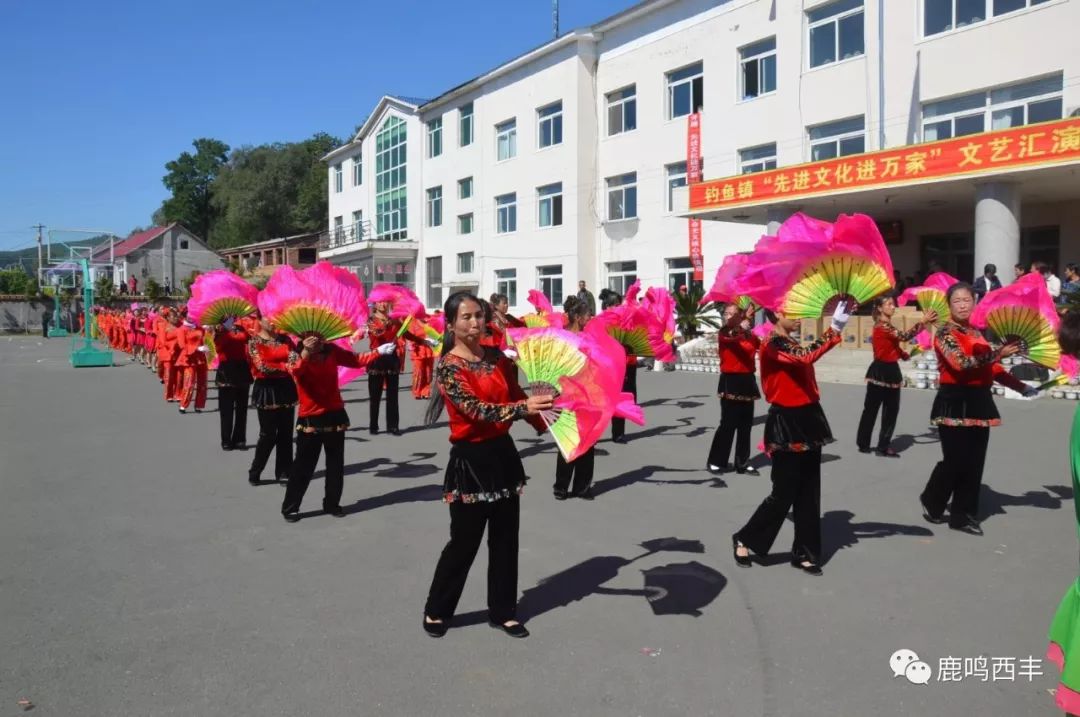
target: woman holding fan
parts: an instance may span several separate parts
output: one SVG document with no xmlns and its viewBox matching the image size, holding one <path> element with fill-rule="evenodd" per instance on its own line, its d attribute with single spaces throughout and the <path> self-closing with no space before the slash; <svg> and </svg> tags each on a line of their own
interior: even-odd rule
<svg viewBox="0 0 1080 717">
<path fill-rule="evenodd" d="M 724 324 L 718 334 L 718 349 L 721 373 L 718 384 L 718 394 L 721 400 L 721 420 L 713 439 L 707 462 L 709 472 L 722 473 L 729 469 L 728 459 L 737 434 L 734 459 L 736 472 L 740 474 L 758 475 L 758 471 L 749 465 L 751 443 L 750 435 L 754 417 L 754 403 L 760 396 L 755 377 L 755 357 L 761 343 L 760 339 L 752 334 L 748 314 L 735 303 L 730 303 L 724 308 L 723 318 Z"/>
<path fill-rule="evenodd" d="M 931 420 L 938 428 L 943 458 L 936 465 L 920 497 L 924 518 L 935 525 L 946 522 L 944 514 L 950 499 L 948 523 L 950 528 L 973 535 L 983 535 L 978 519 L 978 502 L 991 426 L 1000 425 L 1001 420 L 992 396 L 992 384 L 997 381 L 1027 396 L 1034 396 L 1037 391 L 1010 375 L 1000 364 L 1000 359 L 1017 354 L 1021 350 L 1017 342 L 993 347 L 970 322 L 975 304 L 975 295 L 970 284 L 958 282 L 945 293 L 951 316 L 936 332 L 933 342 L 940 368 L 939 388 L 932 407 Z"/>
<path fill-rule="evenodd" d="M 250 386 L 252 379 L 247 354 L 248 335 L 233 317 L 229 317 L 213 331 L 213 339 L 219 362 L 215 374 L 215 383 L 218 393 L 221 447 L 226 451 L 246 448 L 246 428 Z"/>
<path fill-rule="evenodd" d="M 259 434 L 248 476 L 249 484 L 258 485 L 271 453 L 276 451 L 274 477 L 279 481 L 287 481 L 293 462 L 292 436 L 294 427 L 294 408 L 298 400 L 295 384 L 287 369 L 288 356 L 294 349 L 293 342 L 287 335 L 273 332 L 271 323 L 260 315 L 258 329 L 247 342 L 247 355 L 254 381 L 251 392 L 251 402 L 257 410 L 259 425 Z"/>
<path fill-rule="evenodd" d="M 552 396 L 527 397 L 517 382 L 518 370 L 498 349 L 480 344 L 485 332 L 484 310 L 478 298 L 467 292 L 456 292 L 445 303 L 446 332 L 435 378 L 436 388 L 425 420 L 429 426 L 436 422 L 444 403 L 449 416 L 451 449 L 444 480 L 444 500 L 450 505 L 450 538 L 439 559 L 426 602 L 423 629 L 432 637 L 443 637 L 456 610 L 470 568 L 486 528 L 488 532 L 488 613 L 490 625 L 514 637 L 526 637 L 529 633 L 516 617 L 519 516 L 519 496 L 527 477 L 509 431 L 513 420 L 528 420 L 539 432 L 547 429 L 539 414 L 552 408 Z"/>
<path fill-rule="evenodd" d="M 876 453 L 880 457 L 900 457 L 890 445 L 900 406 L 900 390 L 903 385 L 903 379 L 898 363 L 900 359 L 907 360 L 910 356 L 902 348 L 901 343 L 910 341 L 923 330 L 925 324 L 933 324 L 937 319 L 937 314 L 931 310 L 924 311 L 923 320 L 905 332 L 899 332 L 890 321 L 896 310 L 896 301 L 889 295 L 876 298 L 873 307 L 874 330 L 872 334 L 873 360 L 865 376 L 867 387 L 863 410 L 857 432 L 857 446 L 860 453 L 869 453 L 873 429 L 880 408 L 882 412 L 882 421 Z"/>
<path fill-rule="evenodd" d="M 576 497 L 592 501 L 591 487 L 594 470 L 595 449 L 591 448 L 572 462 L 566 462 L 561 451 L 557 451 L 556 477 L 553 491 L 556 500 L 565 500 L 569 497 Z M 575 296 L 569 296 L 564 303 L 564 312 L 566 316 L 566 330 L 575 333 L 581 332 L 591 317 L 587 303 Z"/>
</svg>

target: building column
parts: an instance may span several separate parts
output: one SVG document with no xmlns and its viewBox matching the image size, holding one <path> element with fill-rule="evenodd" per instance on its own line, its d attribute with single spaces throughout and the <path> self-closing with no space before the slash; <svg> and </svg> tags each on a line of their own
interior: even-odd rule
<svg viewBox="0 0 1080 717">
<path fill-rule="evenodd" d="M 974 248 L 975 263 L 974 272 L 976 276 L 981 275 L 984 266 L 989 263 L 995 264 L 1003 284 L 1011 283 L 1013 275 L 1012 266 L 1019 261 L 1021 203 L 1018 185 L 1006 182 L 989 182 L 976 185 L 975 225 Z M 966 282 L 974 277 L 958 277 Z"/>
</svg>

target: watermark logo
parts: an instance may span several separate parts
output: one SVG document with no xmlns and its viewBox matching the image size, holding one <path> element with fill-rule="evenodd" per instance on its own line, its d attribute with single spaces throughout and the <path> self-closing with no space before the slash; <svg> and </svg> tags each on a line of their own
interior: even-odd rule
<svg viewBox="0 0 1080 717">
<path fill-rule="evenodd" d="M 1029 683 L 1035 677 L 1043 675 L 1041 659 L 1030 656 L 1025 658 L 1007 657 L 990 657 L 982 656 L 965 658 L 950 656 L 938 659 L 936 682 L 961 682 L 965 679 L 984 682 L 1013 681 L 1026 678 Z M 904 677 L 913 684 L 925 685 L 934 680 L 934 670 L 929 663 L 920 659 L 917 653 L 909 649 L 901 649 L 894 652 L 889 659 L 889 665 L 894 678 Z"/>
<path fill-rule="evenodd" d="M 926 684 L 932 679 L 933 671 L 927 663 L 920 660 L 918 654 L 909 649 L 901 649 L 894 652 L 890 658 L 889 663 L 893 673 L 893 677 L 906 677 L 912 684 Z"/>
</svg>

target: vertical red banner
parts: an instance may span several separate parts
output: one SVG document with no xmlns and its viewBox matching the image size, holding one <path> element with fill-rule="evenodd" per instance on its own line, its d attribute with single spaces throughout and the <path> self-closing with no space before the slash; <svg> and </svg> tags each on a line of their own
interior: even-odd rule
<svg viewBox="0 0 1080 717">
<path fill-rule="evenodd" d="M 701 167 L 701 136 L 700 113 L 695 112 L 688 116 L 687 153 L 687 184 L 691 185 L 701 182 L 702 178 Z M 688 220 L 689 242 L 689 252 L 693 270 L 693 280 L 702 281 L 704 277 L 704 271 L 702 247 L 702 228 L 700 219 L 693 218 Z"/>
</svg>

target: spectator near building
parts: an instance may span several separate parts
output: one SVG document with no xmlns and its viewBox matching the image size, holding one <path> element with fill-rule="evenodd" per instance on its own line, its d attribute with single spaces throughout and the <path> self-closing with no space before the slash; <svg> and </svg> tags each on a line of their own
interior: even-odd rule
<svg viewBox="0 0 1080 717">
<path fill-rule="evenodd" d="M 973 282 L 973 289 L 977 299 L 980 300 L 990 291 L 1001 288 L 1002 284 L 996 273 L 996 266 L 993 264 L 987 264 L 984 268 L 984 273 Z"/>
</svg>

